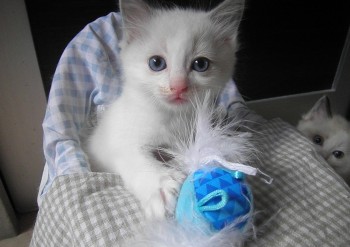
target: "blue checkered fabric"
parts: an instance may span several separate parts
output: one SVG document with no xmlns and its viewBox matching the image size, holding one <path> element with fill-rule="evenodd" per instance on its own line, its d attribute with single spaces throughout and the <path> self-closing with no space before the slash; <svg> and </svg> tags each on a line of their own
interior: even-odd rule
<svg viewBox="0 0 350 247">
<path fill-rule="evenodd" d="M 93 127 L 98 115 L 102 110 L 122 93 L 122 86 L 118 44 L 121 36 L 121 16 L 117 13 L 111 13 L 108 15 L 100 18 L 86 26 L 67 46 L 60 59 L 53 78 L 45 118 L 43 122 L 44 140 L 44 152 L 46 160 L 38 198 L 39 206 L 42 202 L 42 197 L 50 187 L 53 181 L 57 176 L 90 171 L 89 164 L 81 147 L 81 141 L 83 134 L 83 130 Z M 230 82 L 219 99 L 219 104 L 227 106 L 234 101 L 241 101 L 241 97 L 237 91 L 234 83 Z"/>
</svg>

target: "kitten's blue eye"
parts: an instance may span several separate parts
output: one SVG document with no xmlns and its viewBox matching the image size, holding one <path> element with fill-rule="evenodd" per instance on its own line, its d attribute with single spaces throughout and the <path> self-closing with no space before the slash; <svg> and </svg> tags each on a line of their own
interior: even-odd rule
<svg viewBox="0 0 350 247">
<path fill-rule="evenodd" d="M 200 58 L 196 58 L 193 62 L 192 65 L 192 69 L 198 72 L 202 72 L 206 71 L 209 67 L 210 62 L 208 61 L 210 60 L 204 57 L 198 57 Z"/>
<path fill-rule="evenodd" d="M 154 56 L 149 59 L 149 65 L 150 69 L 152 69 L 154 71 L 159 71 L 163 70 L 167 67 L 165 59 L 160 56 Z"/>
<path fill-rule="evenodd" d="M 323 138 L 319 135 L 315 135 L 313 138 L 313 142 L 317 145 L 318 145 L 322 146 L 323 144 Z"/>
<path fill-rule="evenodd" d="M 335 158 L 339 159 L 343 158 L 344 155 L 345 154 L 341 151 L 335 150 L 337 151 L 333 151 L 333 153 L 332 153 Z"/>
</svg>

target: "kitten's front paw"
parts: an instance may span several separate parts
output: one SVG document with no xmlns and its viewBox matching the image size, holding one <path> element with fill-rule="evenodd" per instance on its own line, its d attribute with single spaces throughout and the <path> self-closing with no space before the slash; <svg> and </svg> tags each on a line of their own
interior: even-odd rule
<svg viewBox="0 0 350 247">
<path fill-rule="evenodd" d="M 175 210 L 178 194 L 180 188 L 182 184 L 185 177 L 183 173 L 177 172 L 173 172 L 170 174 L 160 176 L 159 181 L 159 187 L 151 196 L 144 206 L 145 215 L 147 219 L 163 219 L 164 217 L 173 215 Z"/>
</svg>

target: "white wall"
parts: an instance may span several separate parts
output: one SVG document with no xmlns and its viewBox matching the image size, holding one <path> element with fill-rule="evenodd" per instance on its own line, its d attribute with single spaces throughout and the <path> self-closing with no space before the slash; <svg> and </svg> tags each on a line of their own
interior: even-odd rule
<svg viewBox="0 0 350 247">
<path fill-rule="evenodd" d="M 0 0 L 0 171 L 3 177 L 4 182 L 9 190 L 9 194 L 18 212 L 27 212 L 36 208 L 36 197 L 44 162 L 42 148 L 42 132 L 41 125 L 44 115 L 46 100 L 43 87 L 35 52 L 24 2 L 24 0 Z"/>
</svg>

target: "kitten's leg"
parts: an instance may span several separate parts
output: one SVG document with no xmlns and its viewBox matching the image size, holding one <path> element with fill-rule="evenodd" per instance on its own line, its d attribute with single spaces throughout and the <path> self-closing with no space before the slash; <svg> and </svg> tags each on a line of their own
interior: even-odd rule
<svg viewBox="0 0 350 247">
<path fill-rule="evenodd" d="M 160 219 L 165 217 L 165 215 L 174 213 L 179 189 L 183 181 L 184 177 L 179 171 L 166 167 L 160 162 L 154 158 L 152 156 L 138 150 L 128 150 L 128 152 L 123 152 L 123 156 L 119 156 L 115 161 L 115 165 L 119 167 L 118 172 L 121 176 L 127 189 L 136 196 L 136 197 L 140 202 L 147 219 L 152 219 L 156 218 Z"/>
</svg>

